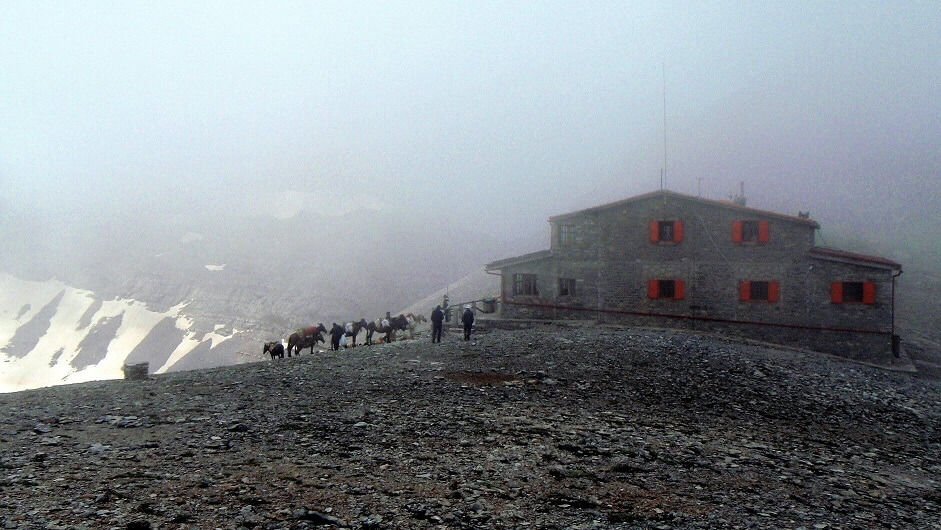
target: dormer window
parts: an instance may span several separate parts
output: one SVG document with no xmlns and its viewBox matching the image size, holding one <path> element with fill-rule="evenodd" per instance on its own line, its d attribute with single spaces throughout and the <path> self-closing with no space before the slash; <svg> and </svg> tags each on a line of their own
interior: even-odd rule
<svg viewBox="0 0 941 530">
<path fill-rule="evenodd" d="M 573 245 L 575 241 L 575 225 L 569 224 L 564 224 L 559 226 L 558 240 L 559 246 L 564 247 Z"/>
<path fill-rule="evenodd" d="M 649 235 L 651 243 L 656 243 L 675 244 L 681 242 L 683 238 L 683 225 L 681 221 L 675 220 L 651 220 L 649 226 Z"/>
</svg>

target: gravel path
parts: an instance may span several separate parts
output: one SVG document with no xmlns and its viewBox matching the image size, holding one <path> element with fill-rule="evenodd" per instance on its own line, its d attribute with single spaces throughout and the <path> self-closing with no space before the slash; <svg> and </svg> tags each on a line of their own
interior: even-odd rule
<svg viewBox="0 0 941 530">
<path fill-rule="evenodd" d="M 167 374 L 142 382 L 109 381 L 0 395 L 0 528 L 310 528 L 320 525 L 346 525 L 356 528 L 667 528 L 686 527 L 925 528 L 941 526 L 941 384 L 831 358 L 684 332 L 543 326 L 524 330 L 483 330 L 472 344 L 460 342 L 456 330 L 435 346 L 423 335 L 418 340 L 202 371 Z"/>
</svg>

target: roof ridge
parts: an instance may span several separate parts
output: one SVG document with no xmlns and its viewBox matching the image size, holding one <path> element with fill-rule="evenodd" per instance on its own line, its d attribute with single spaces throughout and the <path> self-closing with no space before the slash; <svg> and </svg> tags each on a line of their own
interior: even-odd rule
<svg viewBox="0 0 941 530">
<path fill-rule="evenodd" d="M 591 212 L 610 208 L 660 195 L 670 195 L 680 198 L 732 209 L 748 211 L 776 217 L 785 220 L 813 226 L 815 228 L 819 228 L 819 223 L 812 219 L 736 204 L 731 202 L 694 196 L 670 190 L 658 190 L 633 196 L 603 204 L 549 217 L 549 221 L 560 219 Z"/>
<path fill-rule="evenodd" d="M 881 264 L 901 269 L 902 265 L 895 261 L 885 257 L 859 253 L 823 246 L 812 246 L 809 252 L 841 258 L 874 263 Z"/>
</svg>

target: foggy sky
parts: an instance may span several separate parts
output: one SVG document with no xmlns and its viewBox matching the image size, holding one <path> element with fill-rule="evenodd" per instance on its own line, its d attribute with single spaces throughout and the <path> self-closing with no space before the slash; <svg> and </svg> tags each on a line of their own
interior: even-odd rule
<svg viewBox="0 0 941 530">
<path fill-rule="evenodd" d="M 666 178 L 669 189 L 695 194 L 701 177 L 702 195 L 722 199 L 744 180 L 750 204 L 794 213 L 808 209 L 834 229 L 871 231 L 886 238 L 904 229 L 906 211 L 924 212 L 928 224 L 919 228 L 937 247 L 941 188 L 941 10 L 935 2 L 682 3 L 592 2 L 510 4 L 504 2 L 122 3 L 46 3 L 27 1 L 0 4 L 0 200 L 47 215 L 70 210 L 213 208 L 233 213 L 276 207 L 289 215 L 303 202 L 328 211 L 351 207 L 450 213 L 494 234 L 527 229 L 554 214 L 657 189 L 663 154 L 663 71 L 666 79 Z"/>
</svg>

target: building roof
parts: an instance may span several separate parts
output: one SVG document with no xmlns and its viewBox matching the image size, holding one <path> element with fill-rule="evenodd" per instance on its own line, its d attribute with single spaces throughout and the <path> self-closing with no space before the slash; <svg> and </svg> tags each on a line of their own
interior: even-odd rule
<svg viewBox="0 0 941 530">
<path fill-rule="evenodd" d="M 898 270 L 902 270 L 902 265 L 887 258 L 855 253 L 827 247 L 811 247 L 810 252 L 811 256 L 823 259 L 828 259 L 836 261 L 847 262 Z"/>
<path fill-rule="evenodd" d="M 725 208 L 752 214 L 772 217 L 816 228 L 820 227 L 818 223 L 812 219 L 773 212 L 744 206 L 731 202 L 698 197 L 667 190 L 660 190 L 640 195 L 588 208 L 550 217 L 550 222 L 588 213 L 604 210 L 651 198 L 662 196 L 670 196 L 682 199 Z"/>
<path fill-rule="evenodd" d="M 519 256 L 507 258 L 489 263 L 484 267 L 487 270 L 501 269 L 512 265 L 545 259 L 551 256 L 551 250 L 543 250 Z"/>
</svg>

